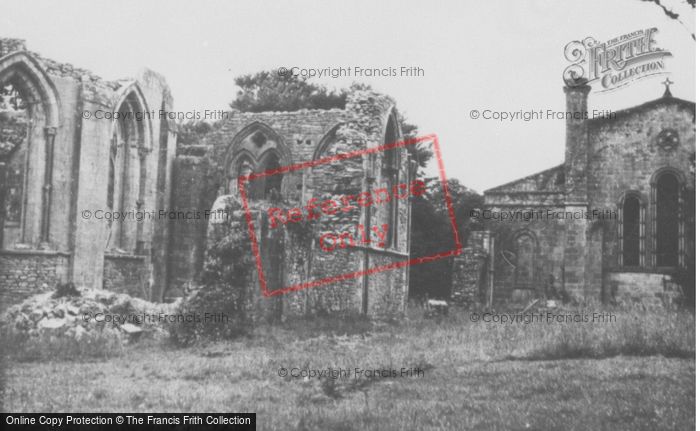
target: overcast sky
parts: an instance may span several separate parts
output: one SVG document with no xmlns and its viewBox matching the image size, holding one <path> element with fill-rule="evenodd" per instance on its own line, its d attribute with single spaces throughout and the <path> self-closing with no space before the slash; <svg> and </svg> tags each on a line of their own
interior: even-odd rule
<svg viewBox="0 0 700 431">
<path fill-rule="evenodd" d="M 91 70 L 107 79 L 126 78 L 145 66 L 164 74 L 172 90 L 177 110 L 225 109 L 235 95 L 234 76 L 279 67 L 386 67 L 417 66 L 424 69 L 425 77 L 333 78 L 316 80 L 332 87 L 344 87 L 355 81 L 365 82 L 397 99 L 399 110 L 424 133 L 436 133 L 441 139 L 447 174 L 480 191 L 561 163 L 564 157 L 564 121 L 556 120 L 502 122 L 470 119 L 470 110 L 564 110 L 562 71 L 567 65 L 562 49 L 569 42 L 590 36 L 602 42 L 641 29 L 657 27 L 656 44 L 674 54 L 665 60 L 674 96 L 695 101 L 695 44 L 688 29 L 695 29 L 694 11 L 678 0 L 661 0 L 683 16 L 685 25 L 667 18 L 658 6 L 638 0 L 550 1 L 434 1 L 338 1 L 326 0 L 304 1 L 150 1 L 138 0 L 102 1 L 0 1 L 0 36 L 25 38 L 29 49 L 45 56 Z M 640 81 L 617 91 L 590 95 L 589 109 L 621 109 L 661 97 L 663 76 Z"/>
</svg>

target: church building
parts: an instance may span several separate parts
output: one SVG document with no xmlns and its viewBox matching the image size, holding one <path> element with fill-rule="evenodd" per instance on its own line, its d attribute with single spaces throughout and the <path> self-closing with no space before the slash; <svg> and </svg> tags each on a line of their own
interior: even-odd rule
<svg viewBox="0 0 700 431">
<path fill-rule="evenodd" d="M 485 191 L 485 208 L 494 212 L 508 211 L 517 216 L 513 221 L 492 220 L 487 224 L 493 240 L 493 295 L 495 300 L 525 300 L 535 298 L 564 296 L 581 300 L 616 302 L 631 300 L 662 302 L 679 293 L 678 279 L 686 271 L 694 271 L 695 203 L 695 103 L 673 97 L 667 79 L 665 93 L 658 99 L 598 118 L 572 115 L 566 118 L 565 163 Z M 567 113 L 586 113 L 590 85 L 564 87 Z"/>
</svg>

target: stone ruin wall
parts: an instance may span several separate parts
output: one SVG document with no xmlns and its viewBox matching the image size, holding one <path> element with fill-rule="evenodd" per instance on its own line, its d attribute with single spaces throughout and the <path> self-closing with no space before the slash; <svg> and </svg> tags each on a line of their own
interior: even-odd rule
<svg viewBox="0 0 700 431">
<path fill-rule="evenodd" d="M 303 162 L 383 144 L 388 115 L 394 102 L 381 96 L 362 94 L 351 97 L 345 110 L 311 110 L 250 114 L 233 113 L 233 117 L 217 127 L 201 143 L 180 148 L 175 167 L 176 210 L 210 209 L 215 199 L 225 191 L 227 150 L 236 135 L 252 123 L 260 122 L 273 129 L 290 149 L 293 163 Z M 284 198 L 289 205 L 299 205 L 314 196 L 320 200 L 344 194 L 357 194 L 367 186 L 365 171 L 375 168 L 372 174 L 382 185 L 381 154 L 373 163 L 366 156 L 327 163 L 285 175 Z M 250 308 L 259 310 L 256 314 L 285 316 L 362 311 L 363 277 L 358 277 L 265 299 L 261 298 L 258 281 L 247 296 L 254 304 Z M 312 245 L 302 244 L 287 232 L 282 236 L 256 223 L 258 238 L 275 242 L 284 251 L 277 258 L 283 265 L 282 286 L 363 269 L 365 251 L 358 247 L 324 254 Z M 175 227 L 170 262 L 173 278 L 183 291 L 185 285 L 197 285 L 197 275 L 205 256 L 207 220 L 198 220 L 191 223 L 181 223 Z M 367 276 L 366 281 L 368 315 L 390 317 L 403 313 L 408 289 L 407 271 L 403 268 Z M 369 268 L 408 259 L 408 230 L 410 205 L 406 200 L 399 203 L 397 251 L 368 250 L 367 257 Z M 362 220 L 363 214 L 358 211 L 329 218 L 319 229 L 349 230 Z M 407 152 L 403 149 L 400 153 L 400 181 L 408 182 L 410 165 Z M 383 209 L 373 209 L 369 219 L 374 221 L 386 216 Z M 261 244 L 261 253 L 267 253 L 268 244 Z M 267 271 L 274 272 L 268 263 L 264 262 Z M 258 214 L 260 222 L 265 218 Z"/>
<path fill-rule="evenodd" d="M 44 179 L 28 177 L 25 241 L 20 244 L 20 237 L 9 230 L 0 248 L 0 298 L 4 306 L 17 302 L 32 294 L 55 288 L 57 284 L 72 281 L 81 286 L 113 289 L 160 301 L 168 277 L 162 273 L 167 242 L 167 224 L 147 221 L 142 224 L 142 251 L 113 254 L 105 249 L 106 237 L 105 220 L 83 219 L 78 211 L 106 209 L 107 176 L 111 136 L 111 121 L 83 117 L 83 113 L 99 110 L 113 112 L 120 108 L 114 106 L 125 96 L 125 92 L 137 87 L 148 109 L 171 109 L 172 97 L 163 76 L 146 69 L 140 71 L 136 78 L 106 81 L 91 72 L 66 63 L 57 62 L 27 50 L 24 40 L 1 38 L 0 43 L 0 73 L 20 69 L 30 77 L 13 79 L 27 79 L 38 87 L 47 82 L 51 99 L 42 101 L 43 110 L 54 109 L 50 113 L 31 110 L 31 115 L 38 131 L 30 137 L 32 147 L 42 151 L 30 151 L 28 176 L 37 171 L 42 175 L 45 165 L 44 132 L 55 128 L 53 147 L 48 242 L 39 241 L 40 188 Z M 165 208 L 169 205 L 171 164 L 175 148 L 175 135 L 167 121 L 156 119 L 150 122 L 146 139 L 152 144 L 143 161 L 146 171 L 143 207 L 147 210 Z M 7 165 L 8 154 L 0 150 L 0 177 L 4 178 L 3 167 Z M 13 136 L 6 121 L 0 121 L 3 136 Z M 0 184 L 0 196 L 4 195 L 3 180 Z M 39 88 L 28 89 L 43 95 Z"/>
</svg>

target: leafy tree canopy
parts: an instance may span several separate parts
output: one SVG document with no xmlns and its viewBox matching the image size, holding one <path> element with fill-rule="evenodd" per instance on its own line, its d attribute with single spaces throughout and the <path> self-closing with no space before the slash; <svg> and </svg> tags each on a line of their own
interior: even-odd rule
<svg viewBox="0 0 700 431">
<path fill-rule="evenodd" d="M 234 109 L 244 112 L 287 111 L 293 111 L 303 109 L 321 109 L 344 108 L 347 97 L 347 91 L 336 92 L 327 90 L 324 86 L 314 84 L 300 77 L 294 76 L 281 76 L 274 71 L 262 71 L 257 73 L 239 76 L 234 81 L 239 88 L 235 100 L 229 105 Z"/>
</svg>

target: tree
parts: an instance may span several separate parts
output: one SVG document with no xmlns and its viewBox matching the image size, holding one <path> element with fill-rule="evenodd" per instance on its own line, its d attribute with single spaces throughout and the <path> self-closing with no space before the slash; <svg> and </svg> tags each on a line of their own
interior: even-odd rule
<svg viewBox="0 0 700 431">
<path fill-rule="evenodd" d="M 178 147 L 181 146 L 195 145 L 200 143 L 200 139 L 215 128 L 210 123 L 203 121 L 191 120 L 189 121 L 179 123 L 177 129 L 177 141 Z"/>
<path fill-rule="evenodd" d="M 311 83 L 302 77 L 282 75 L 274 71 L 262 71 L 255 74 L 239 76 L 234 81 L 239 88 L 235 100 L 229 105 L 234 109 L 244 112 L 287 111 L 294 111 L 302 109 L 321 109 L 344 108 L 347 100 L 347 91 L 336 92 L 327 90 L 324 86 Z"/>
<path fill-rule="evenodd" d="M 690 34 L 694 41 L 696 39 L 695 34 L 691 31 L 680 17 L 680 13 L 673 12 L 673 10 L 662 3 L 661 0 L 640 0 L 646 2 L 652 2 L 662 9 L 665 15 L 670 19 L 678 21 Z M 696 0 L 682 0 L 681 3 L 684 3 L 690 6 L 693 10 L 693 15 L 696 7 Z"/>
<path fill-rule="evenodd" d="M 420 168 L 425 168 L 433 155 L 431 148 L 433 144 L 421 142 L 414 145 L 409 145 L 406 147 L 408 152 L 418 165 L 417 177 L 424 177 L 424 171 Z M 399 113 L 398 118 L 402 134 L 405 139 L 415 138 L 418 133 L 418 126 L 408 122 L 403 114 Z"/>
<path fill-rule="evenodd" d="M 416 258 L 434 255 L 438 253 L 453 250 L 455 246 L 453 231 L 446 203 L 442 182 L 437 178 L 426 178 L 426 193 L 414 199 L 412 205 L 411 258 Z M 416 298 L 426 297 L 437 298 L 446 298 L 450 292 L 452 277 L 452 258 L 445 258 L 431 262 L 415 265 L 410 268 L 409 296 Z M 483 196 L 461 184 L 458 179 L 448 179 L 447 186 L 452 201 L 458 234 L 461 242 L 466 242 L 470 232 L 482 228 L 479 222 L 469 217 L 471 210 L 483 207 Z"/>
</svg>

